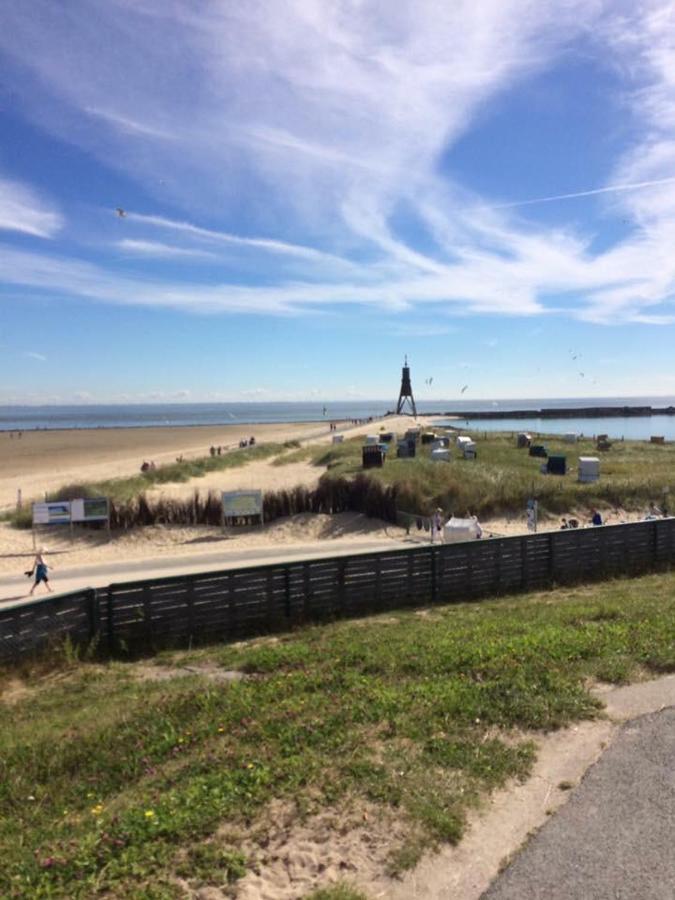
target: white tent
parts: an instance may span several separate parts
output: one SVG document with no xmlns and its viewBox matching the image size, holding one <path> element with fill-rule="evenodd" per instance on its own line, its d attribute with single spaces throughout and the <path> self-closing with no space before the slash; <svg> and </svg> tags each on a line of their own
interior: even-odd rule
<svg viewBox="0 0 675 900">
<path fill-rule="evenodd" d="M 482 529 L 476 516 L 465 519 L 457 518 L 453 516 L 445 523 L 443 531 L 444 543 L 450 543 L 474 540 L 482 536 Z"/>
</svg>

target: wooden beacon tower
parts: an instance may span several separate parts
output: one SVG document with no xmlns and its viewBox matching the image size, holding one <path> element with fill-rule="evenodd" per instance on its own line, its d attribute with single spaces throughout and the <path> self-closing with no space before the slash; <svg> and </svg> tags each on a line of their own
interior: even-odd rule
<svg viewBox="0 0 675 900">
<path fill-rule="evenodd" d="M 410 408 L 410 414 L 416 418 L 417 416 L 416 406 L 411 385 L 410 372 L 406 354 L 404 365 L 402 368 L 402 374 L 400 391 L 396 411 L 396 415 L 406 414 L 406 403 Z"/>
</svg>

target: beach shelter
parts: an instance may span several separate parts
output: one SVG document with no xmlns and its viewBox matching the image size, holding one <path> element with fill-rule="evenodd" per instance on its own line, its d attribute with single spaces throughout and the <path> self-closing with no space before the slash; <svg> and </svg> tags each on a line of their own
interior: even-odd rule
<svg viewBox="0 0 675 900">
<path fill-rule="evenodd" d="M 432 462 L 450 462 L 450 452 L 448 448 L 439 447 L 431 451 L 430 457 Z"/>
<path fill-rule="evenodd" d="M 591 483 L 599 480 L 600 474 L 600 460 L 596 457 L 579 457 L 578 474 L 578 481 L 584 483 Z"/>
</svg>

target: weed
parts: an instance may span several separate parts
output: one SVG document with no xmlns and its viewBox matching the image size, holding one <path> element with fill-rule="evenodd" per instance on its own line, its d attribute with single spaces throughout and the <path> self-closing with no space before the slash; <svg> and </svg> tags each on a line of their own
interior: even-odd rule
<svg viewBox="0 0 675 900">
<path fill-rule="evenodd" d="M 369 900 L 362 892 L 358 891 L 343 883 L 340 883 L 335 885 L 317 890 L 305 896 L 304 900 Z"/>
</svg>

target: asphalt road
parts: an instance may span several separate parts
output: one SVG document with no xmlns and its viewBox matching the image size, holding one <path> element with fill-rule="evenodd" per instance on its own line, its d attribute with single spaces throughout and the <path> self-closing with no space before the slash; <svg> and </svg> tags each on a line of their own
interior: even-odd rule
<svg viewBox="0 0 675 900">
<path fill-rule="evenodd" d="M 602 757 L 588 772 L 567 803 L 529 842 L 525 848 L 482 896 L 482 900 L 675 900 L 675 707 L 629 721 Z"/>
<path fill-rule="evenodd" d="M 49 562 L 54 561 L 54 570 L 50 570 L 51 584 L 55 592 L 62 593 L 86 587 L 104 587 L 111 583 L 227 569 L 267 563 L 331 557 L 391 549 L 395 550 L 404 549 L 418 543 L 380 540 L 352 543 L 334 543 L 330 541 L 315 542 L 304 545 L 279 545 L 275 547 L 205 553 L 131 561 L 122 561 L 97 565 L 73 567 L 60 567 L 58 554 L 50 554 Z M 0 606 L 13 605 L 46 596 L 47 592 L 42 585 L 37 588 L 32 599 L 26 596 L 33 582 L 21 574 L 0 577 Z M 21 559 L 17 568 L 26 568 Z"/>
</svg>

